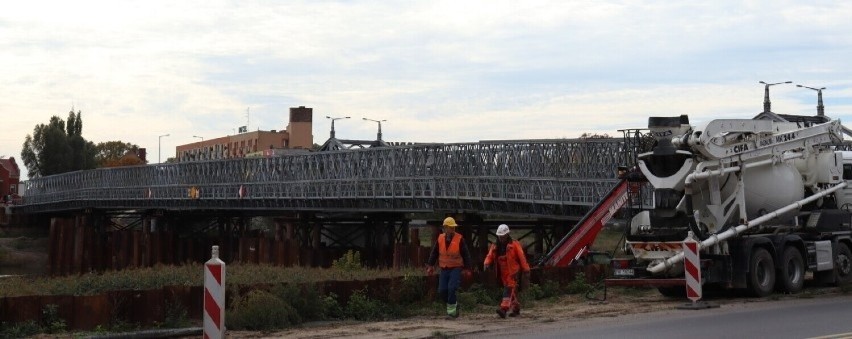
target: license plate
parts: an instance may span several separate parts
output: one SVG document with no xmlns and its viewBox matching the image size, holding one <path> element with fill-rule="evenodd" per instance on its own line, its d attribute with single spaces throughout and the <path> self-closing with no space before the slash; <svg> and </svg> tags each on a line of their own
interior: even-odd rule
<svg viewBox="0 0 852 339">
<path fill-rule="evenodd" d="M 633 276 L 634 274 L 634 269 L 630 268 L 632 269 L 614 269 L 614 273 L 613 271 L 614 276 Z"/>
</svg>

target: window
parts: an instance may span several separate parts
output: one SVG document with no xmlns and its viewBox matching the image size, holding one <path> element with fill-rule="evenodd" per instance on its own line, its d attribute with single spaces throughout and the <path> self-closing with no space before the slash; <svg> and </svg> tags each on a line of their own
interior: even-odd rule
<svg viewBox="0 0 852 339">
<path fill-rule="evenodd" d="M 852 180 L 852 164 L 844 164 L 843 167 L 843 179 L 846 180 Z"/>
</svg>

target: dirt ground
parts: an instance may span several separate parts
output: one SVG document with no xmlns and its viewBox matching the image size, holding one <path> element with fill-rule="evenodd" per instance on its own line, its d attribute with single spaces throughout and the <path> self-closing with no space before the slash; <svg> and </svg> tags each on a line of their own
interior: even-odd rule
<svg viewBox="0 0 852 339">
<path fill-rule="evenodd" d="M 337 322 L 308 324 L 302 327 L 271 333 L 240 331 L 229 331 L 228 336 L 234 338 L 401 338 L 423 338 L 461 336 L 496 335 L 509 330 L 516 333 L 526 328 L 532 328 L 540 324 L 551 323 L 568 319 L 582 320 L 587 318 L 614 317 L 639 312 L 673 310 L 677 306 L 686 302 L 664 298 L 655 290 L 646 289 L 636 290 L 610 289 L 606 301 L 590 301 L 581 296 L 571 295 L 552 302 L 538 301 L 532 308 L 523 309 L 520 317 L 500 319 L 495 312 L 463 313 L 458 319 L 448 320 L 441 316 L 422 316 L 398 320 L 377 322 Z"/>
<path fill-rule="evenodd" d="M 515 337 L 534 332 L 536 327 L 557 322 L 568 322 L 567 327 L 580 326 L 588 320 L 612 318 L 650 312 L 658 312 L 662 315 L 674 312 L 693 312 L 693 310 L 682 310 L 677 307 L 689 304 L 689 300 L 665 298 L 654 289 L 633 289 L 611 288 L 605 301 L 590 301 L 581 296 L 574 295 L 566 296 L 554 302 L 537 302 L 533 307 L 524 309 L 519 317 L 502 319 L 492 312 L 464 313 L 456 320 L 447 320 L 441 316 L 422 316 L 398 320 L 377 322 L 334 322 L 306 324 L 299 328 L 275 332 L 228 331 L 227 336 L 231 338 L 403 338 L 489 337 L 507 335 Z M 802 298 L 827 297 L 841 293 L 837 287 L 808 287 L 803 293 L 795 295 L 776 295 L 766 298 L 748 298 L 740 296 L 709 296 L 706 300 L 724 307 L 732 305 L 760 302 L 774 302 L 780 300 Z"/>
</svg>

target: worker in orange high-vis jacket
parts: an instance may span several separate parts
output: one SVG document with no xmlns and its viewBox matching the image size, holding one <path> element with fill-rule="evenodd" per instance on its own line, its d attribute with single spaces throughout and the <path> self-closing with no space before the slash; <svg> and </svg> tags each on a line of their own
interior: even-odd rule
<svg viewBox="0 0 852 339">
<path fill-rule="evenodd" d="M 497 243 L 490 245 L 488 253 L 484 261 L 484 267 L 486 271 L 493 265 L 501 279 L 504 289 L 501 303 L 497 313 L 502 319 L 508 315 L 513 317 L 519 315 L 520 311 L 520 305 L 517 295 L 517 285 L 516 278 L 521 271 L 524 279 L 529 284 L 530 267 L 527 261 L 521 244 L 517 240 L 513 240 L 509 234 L 510 230 L 507 224 L 500 224 L 496 232 L 497 238 Z"/>
<path fill-rule="evenodd" d="M 468 248 L 462 236 L 455 232 L 457 225 L 453 217 L 446 217 L 443 222 L 444 232 L 438 236 L 437 242 L 433 248 L 427 263 L 427 275 L 432 275 L 434 272 L 434 267 L 437 263 L 440 268 L 438 290 L 438 294 L 441 299 L 446 305 L 447 318 L 452 319 L 457 318 L 459 314 L 456 292 L 460 285 L 462 272 L 463 269 L 469 269 L 472 263 Z"/>
</svg>

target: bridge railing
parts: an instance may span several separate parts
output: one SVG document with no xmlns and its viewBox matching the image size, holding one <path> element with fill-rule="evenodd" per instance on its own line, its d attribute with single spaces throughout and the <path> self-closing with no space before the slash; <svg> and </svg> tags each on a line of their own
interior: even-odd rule
<svg viewBox="0 0 852 339">
<path fill-rule="evenodd" d="M 451 144 L 423 144 L 354 150 L 324 152 L 263 158 L 250 158 L 99 169 L 67 173 L 27 180 L 24 207 L 29 206 L 31 210 L 50 209 L 79 205 L 136 208 L 163 205 L 179 200 L 214 200 L 223 201 L 247 199 L 261 201 L 292 201 L 293 205 L 311 205 L 311 200 L 347 199 L 418 200 L 417 206 L 426 206 L 434 199 L 515 203 L 589 206 L 597 202 L 615 182 L 615 169 L 630 159 L 620 139 L 561 139 L 557 140 L 503 141 Z"/>
</svg>

